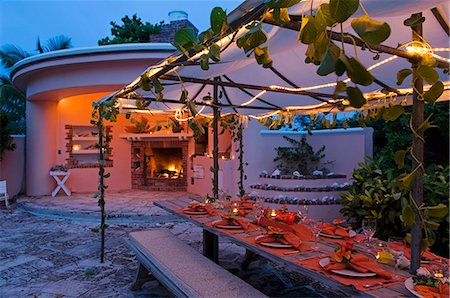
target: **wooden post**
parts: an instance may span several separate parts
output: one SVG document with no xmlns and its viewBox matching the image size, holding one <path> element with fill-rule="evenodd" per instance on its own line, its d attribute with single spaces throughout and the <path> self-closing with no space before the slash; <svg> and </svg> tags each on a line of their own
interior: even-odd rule
<svg viewBox="0 0 450 298">
<path fill-rule="evenodd" d="M 220 111 L 218 105 L 219 101 L 218 100 L 218 85 L 214 85 L 213 90 L 213 116 L 214 114 L 213 122 L 213 165 L 214 171 L 213 176 L 214 174 L 213 185 L 213 195 L 214 201 L 218 200 L 218 190 L 219 159 L 218 152 L 219 154 L 218 143 L 218 136 L 219 134 L 218 129 L 219 129 L 218 125 L 220 118 Z M 213 81 L 219 81 L 219 77 L 215 77 Z"/>
<path fill-rule="evenodd" d="M 423 91 L 423 79 L 414 74 L 418 66 L 418 63 L 412 63 L 414 85 L 413 98 L 412 112 L 411 116 L 413 129 L 417 132 L 418 128 L 424 121 L 424 102 L 420 95 Z M 415 274 L 417 269 L 420 267 L 421 244 L 423 223 L 417 213 L 417 211 L 414 207 L 416 219 L 416 222 L 413 226 L 411 232 L 411 258 L 410 273 Z M 418 135 L 413 134 L 412 154 L 416 157 L 417 161 L 413 159 L 412 165 L 413 170 L 423 162 L 424 150 L 424 142 L 420 139 L 423 138 L 423 132 Z M 420 166 L 412 184 L 412 196 L 417 206 L 420 206 L 423 202 L 423 170 Z M 415 40 L 420 41 L 418 35 L 422 36 L 423 31 L 422 23 L 412 27 L 412 39 Z M 412 17 L 422 17 L 422 13 L 412 14 Z"/>
</svg>

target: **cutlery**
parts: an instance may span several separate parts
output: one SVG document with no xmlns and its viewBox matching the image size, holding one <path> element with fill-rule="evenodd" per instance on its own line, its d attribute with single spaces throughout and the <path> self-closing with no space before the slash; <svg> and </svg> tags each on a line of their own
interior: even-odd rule
<svg viewBox="0 0 450 298">
<path fill-rule="evenodd" d="M 391 280 L 389 281 L 384 281 L 373 283 L 363 285 L 364 288 L 368 288 L 377 286 L 390 283 L 395 282 Z"/>
</svg>

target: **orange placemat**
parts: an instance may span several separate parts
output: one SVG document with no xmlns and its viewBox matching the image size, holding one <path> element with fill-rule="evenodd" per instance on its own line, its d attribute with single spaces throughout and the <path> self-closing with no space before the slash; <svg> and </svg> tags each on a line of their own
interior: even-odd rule
<svg viewBox="0 0 450 298">
<path fill-rule="evenodd" d="M 329 272 L 323 269 L 319 264 L 320 258 L 313 258 L 305 260 L 295 260 L 293 261 L 309 269 L 316 270 L 314 271 L 320 272 L 329 277 L 345 285 L 349 286 L 353 286 L 357 289 L 361 291 L 367 291 L 376 289 L 390 286 L 395 284 L 402 283 L 406 280 L 406 277 L 400 276 L 400 278 L 388 283 L 371 287 L 369 288 L 365 288 L 364 285 L 388 281 L 386 279 L 379 277 L 358 278 L 346 277 Z"/>
</svg>

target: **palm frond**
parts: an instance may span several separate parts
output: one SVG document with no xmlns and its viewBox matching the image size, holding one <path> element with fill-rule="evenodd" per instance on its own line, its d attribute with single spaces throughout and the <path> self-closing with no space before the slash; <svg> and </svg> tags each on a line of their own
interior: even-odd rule
<svg viewBox="0 0 450 298">
<path fill-rule="evenodd" d="M 25 118 L 26 102 L 26 97 L 24 93 L 23 93 L 14 86 L 9 78 L 0 74 L 0 109 L 10 114 L 12 121 L 21 120 Z"/>
<path fill-rule="evenodd" d="M 57 50 L 68 49 L 72 47 L 71 40 L 71 38 L 63 35 L 59 35 L 51 38 L 47 40 L 46 44 L 47 46 L 42 49 L 46 52 L 54 51 Z"/>
<path fill-rule="evenodd" d="M 39 36 L 37 38 L 36 50 L 40 53 L 44 53 L 45 51 L 43 46 L 42 48 L 42 44 L 41 44 Z"/>
<path fill-rule="evenodd" d="M 30 54 L 19 47 L 9 44 L 4 46 L 3 47 L 1 51 L 0 49 L 0 61 L 3 67 L 7 69 L 11 68 L 14 64 L 21 60 L 25 59 L 25 58 L 30 56 Z"/>
</svg>

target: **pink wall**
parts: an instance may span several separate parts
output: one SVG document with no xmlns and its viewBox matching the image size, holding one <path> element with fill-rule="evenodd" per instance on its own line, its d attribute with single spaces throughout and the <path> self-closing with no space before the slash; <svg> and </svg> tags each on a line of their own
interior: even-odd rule
<svg viewBox="0 0 450 298">
<path fill-rule="evenodd" d="M 27 101 L 27 111 L 26 115 L 27 125 L 27 148 L 26 152 L 27 168 L 27 174 L 26 183 L 27 195 L 39 195 L 50 194 L 54 187 L 55 181 L 49 174 L 49 170 L 56 162 L 56 157 L 57 151 L 56 146 L 57 136 L 56 138 L 57 128 L 57 101 L 47 101 L 35 102 Z"/>
<path fill-rule="evenodd" d="M 14 151 L 5 151 L 3 157 L 3 158 L 0 162 L 0 180 L 7 180 L 7 190 L 10 197 L 11 198 L 16 195 L 21 191 L 25 185 L 25 135 L 14 135 L 13 138 L 16 147 Z"/>
<path fill-rule="evenodd" d="M 292 132 L 270 131 L 266 130 L 258 121 L 250 120 L 248 128 L 244 132 L 245 160 L 249 164 L 246 168 L 246 172 L 248 179 L 245 184 L 247 189 L 249 185 L 259 182 L 259 174 L 265 169 L 269 174 L 276 169 L 276 164 L 273 160 L 276 156 L 275 148 L 281 146 L 291 146 L 283 137 L 283 135 L 296 139 L 300 139 L 302 135 L 306 136 L 308 143 L 312 146 L 315 151 L 326 145 L 324 161 L 334 161 L 329 169 L 337 174 L 345 174 L 350 179 L 353 169 L 357 167 L 358 162 L 364 161 L 364 156 L 372 156 L 372 140 L 373 128 L 358 128 L 340 129 L 315 131 L 311 137 L 305 132 Z"/>
</svg>

